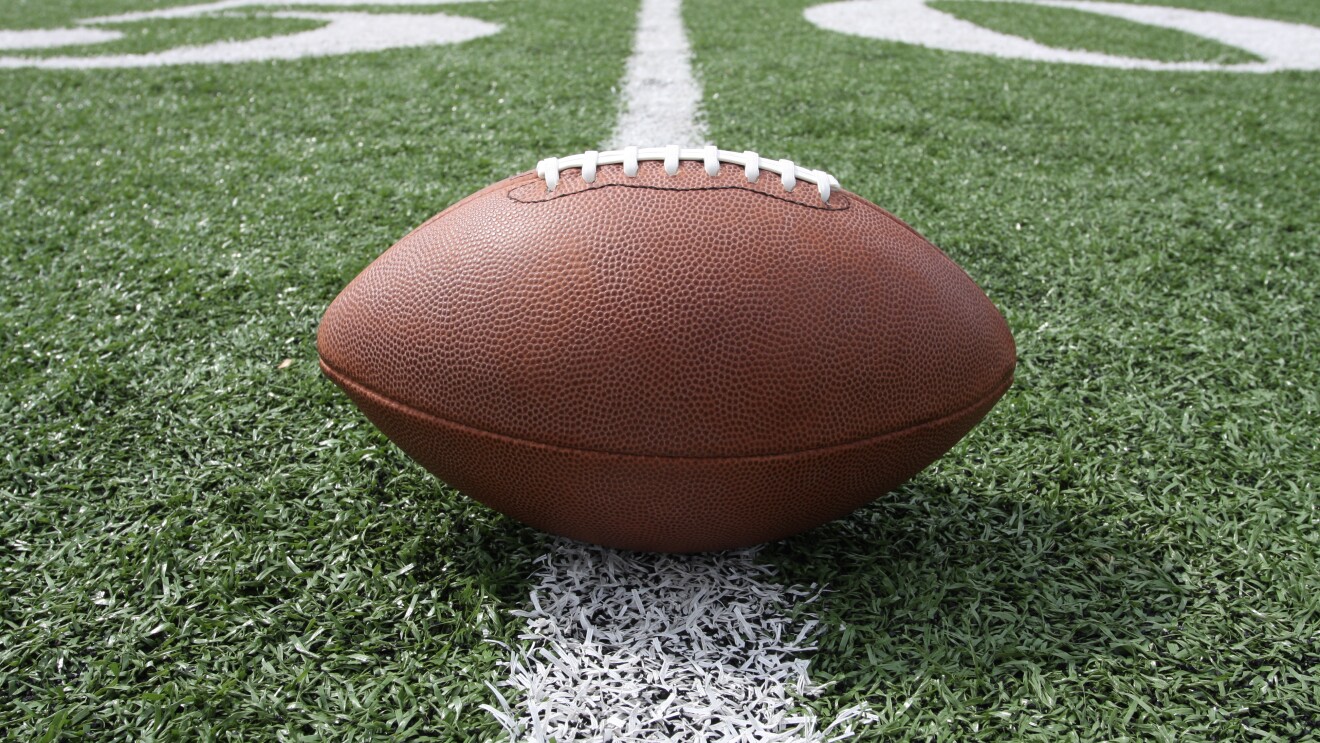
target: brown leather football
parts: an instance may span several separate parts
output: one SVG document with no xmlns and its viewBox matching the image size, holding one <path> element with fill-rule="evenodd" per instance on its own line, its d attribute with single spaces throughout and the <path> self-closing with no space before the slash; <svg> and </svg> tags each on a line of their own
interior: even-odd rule
<svg viewBox="0 0 1320 743">
<path fill-rule="evenodd" d="M 782 538 L 849 513 L 899 485 L 944 453 L 984 416 L 1012 382 L 1016 348 L 1006 322 L 976 284 L 942 252 L 888 212 L 841 188 L 830 175 L 750 153 L 673 147 L 610 151 L 550 160 L 465 198 L 417 228 L 373 262 L 331 303 L 318 332 L 322 368 L 390 439 L 439 478 L 492 508 L 548 532 L 612 547 L 682 553 L 732 548 Z"/>
</svg>

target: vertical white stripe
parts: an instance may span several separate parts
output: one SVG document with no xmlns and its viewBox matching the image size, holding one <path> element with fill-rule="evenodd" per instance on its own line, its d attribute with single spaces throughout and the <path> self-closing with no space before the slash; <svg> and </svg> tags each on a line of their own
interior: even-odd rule
<svg viewBox="0 0 1320 743">
<path fill-rule="evenodd" d="M 643 0 L 639 13 L 633 53 L 628 63 L 623 93 L 624 108 L 615 132 L 602 149 L 621 149 L 626 146 L 659 146 L 672 144 L 695 147 L 706 143 L 704 127 L 700 118 L 701 89 L 692 71 L 691 52 L 681 15 L 681 0 Z"/>
<path fill-rule="evenodd" d="M 755 549 L 707 555 L 680 556 L 622 552 L 563 541 L 541 559 L 528 607 L 514 613 L 527 623 L 506 664 L 510 677 L 500 685 L 514 690 L 513 699 L 492 686 L 499 709 L 486 706 L 514 741 L 677 741 L 772 740 L 790 742 L 843 741 L 876 717 L 860 705 L 843 711 L 822 731 L 814 715 L 798 706 L 800 698 L 822 692 L 810 683 L 808 666 L 817 624 L 810 614 L 795 622 L 789 616 L 793 606 L 815 602 L 819 589 L 782 585 L 771 567 L 755 562 Z"/>
</svg>

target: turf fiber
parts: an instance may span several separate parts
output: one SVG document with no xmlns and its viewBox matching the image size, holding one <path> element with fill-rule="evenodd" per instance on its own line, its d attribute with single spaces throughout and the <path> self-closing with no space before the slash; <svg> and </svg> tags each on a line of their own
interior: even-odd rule
<svg viewBox="0 0 1320 743">
<path fill-rule="evenodd" d="M 0 560 L 0 729 L 16 740 L 493 739 L 499 726 L 482 710 L 509 640 L 544 538 L 446 489 L 390 446 L 315 369 L 314 326 L 333 295 L 392 240 L 457 198 L 546 156 L 588 150 L 609 136 L 632 34 L 635 3 L 532 1 L 432 8 L 504 24 L 502 33 L 461 45 L 283 63 L 84 72 L 0 71 Z M 1019 342 L 1018 381 L 990 417 L 948 456 L 895 493 L 850 517 L 765 550 L 787 582 L 828 584 L 812 675 L 831 691 L 807 703 L 823 717 L 862 701 L 879 716 L 863 740 L 1304 740 L 1320 723 L 1320 453 L 1320 301 L 1320 74 L 1151 73 L 999 60 L 840 36 L 806 24 L 801 1 L 688 0 L 684 7 L 713 142 L 830 170 L 848 188 L 902 216 L 963 265 L 1005 313 Z M 1089 17 L 1088 49 L 1158 58 L 1240 61 L 1246 56 L 1184 35 Z M 1068 11 L 941 0 L 949 12 L 1056 44 L 1079 43 Z M 0 7 L 0 28 L 59 27 L 77 19 L 164 4 L 66 1 Z M 141 25 L 116 51 L 143 51 L 218 38 L 205 19 Z M 1320 7 L 1305 1 L 1196 0 L 1181 5 L 1320 25 Z M 234 36 L 267 34 L 275 21 L 245 16 Z"/>
</svg>

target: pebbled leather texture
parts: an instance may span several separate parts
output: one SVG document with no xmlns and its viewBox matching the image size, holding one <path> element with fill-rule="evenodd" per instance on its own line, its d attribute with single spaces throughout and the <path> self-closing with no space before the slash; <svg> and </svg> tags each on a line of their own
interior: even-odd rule
<svg viewBox="0 0 1320 743">
<path fill-rule="evenodd" d="M 671 177 L 659 162 L 643 162 L 636 177 L 625 177 L 619 165 L 600 166 L 595 184 L 566 169 L 553 193 L 531 172 L 502 181 L 452 206 L 401 240 L 350 283 L 327 311 L 317 337 L 323 367 L 382 431 L 439 478 L 514 518 L 550 532 L 614 547 L 687 552 L 740 547 L 786 536 L 846 514 L 903 482 L 947 450 L 987 413 L 1011 382 L 1016 350 L 1006 322 L 964 271 L 900 220 L 841 188 L 823 205 L 814 185 L 803 181 L 789 194 L 771 172 L 749 185 L 740 167 L 725 164 L 714 178 L 689 160 Z"/>
</svg>

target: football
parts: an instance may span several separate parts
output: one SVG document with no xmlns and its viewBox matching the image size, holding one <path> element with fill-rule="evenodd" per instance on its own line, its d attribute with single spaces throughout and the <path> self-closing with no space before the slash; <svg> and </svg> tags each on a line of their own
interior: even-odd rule
<svg viewBox="0 0 1320 743">
<path fill-rule="evenodd" d="M 551 159 L 467 197 L 422 224 L 369 265 L 330 305 L 317 332 L 321 367 L 382 432 L 438 478 L 488 506 L 544 531 L 610 547 L 665 552 L 698 552 L 747 546 L 788 536 L 845 515 L 903 483 L 943 454 L 985 416 L 1011 383 L 1015 366 L 1014 340 L 1003 317 L 965 272 L 903 221 L 842 187 L 830 174 L 744 152 L 702 148 L 628 148 Z"/>
</svg>

